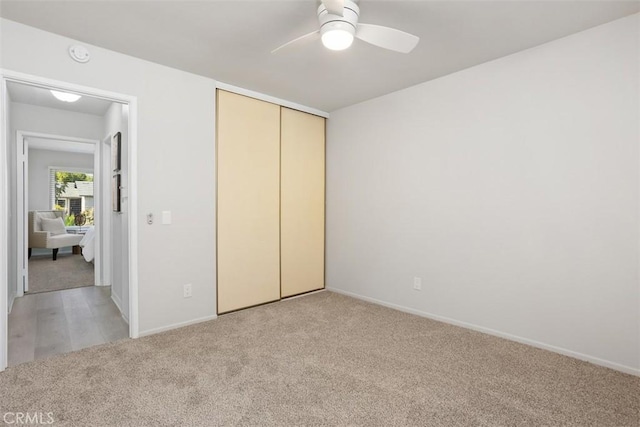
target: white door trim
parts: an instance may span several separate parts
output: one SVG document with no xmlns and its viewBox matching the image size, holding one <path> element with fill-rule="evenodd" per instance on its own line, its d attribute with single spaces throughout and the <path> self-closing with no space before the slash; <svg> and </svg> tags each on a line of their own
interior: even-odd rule
<svg viewBox="0 0 640 427">
<path fill-rule="evenodd" d="M 27 220 L 26 216 L 28 211 L 27 207 L 28 195 L 28 142 L 21 131 L 16 131 L 16 177 L 15 175 L 17 190 L 16 195 L 17 215 L 16 222 L 17 220 L 16 234 L 17 240 L 16 247 L 17 251 L 16 264 L 16 297 L 22 297 L 28 288 L 28 266 L 26 265 L 28 257 L 28 241 Z"/>
<path fill-rule="evenodd" d="M 9 160 L 6 155 L 8 140 L 8 110 L 7 83 L 12 82 L 77 93 L 82 95 L 99 98 L 129 105 L 128 134 L 128 154 L 129 162 L 128 197 L 129 219 L 128 223 L 129 241 L 129 332 L 130 338 L 139 338 L 138 274 L 137 178 L 137 150 L 138 144 L 137 121 L 137 97 L 57 80 L 27 74 L 5 69 L 0 69 L 1 80 L 0 91 L 2 98 L 0 109 L 1 128 L 0 164 L 3 171 L 0 175 L 0 271 L 7 272 L 8 226 L 9 222 L 8 213 L 8 196 L 9 192 L 7 171 L 9 164 Z M 0 372 L 6 368 L 8 360 L 8 282 L 6 273 L 0 276 Z"/>
<path fill-rule="evenodd" d="M 8 180 L 8 175 L 7 140 L 9 126 L 8 119 L 8 110 L 9 106 L 6 81 L 3 80 L 0 90 L 2 102 L 0 109 L 0 118 L 2 121 L 0 127 L 2 144 L 0 147 L 0 163 L 2 171 L 0 174 L 0 271 L 2 274 L 0 277 L 0 370 L 4 370 L 7 365 L 8 353 L 7 339 L 8 337 L 8 312 L 13 301 L 8 301 L 8 199 L 9 195 Z"/>
<path fill-rule="evenodd" d="M 111 271 L 112 260 L 111 253 L 111 239 L 105 236 L 111 236 L 112 224 L 112 206 L 111 201 L 105 199 L 103 204 L 100 208 L 100 215 L 104 218 L 100 232 L 100 240 L 96 240 L 96 245 L 100 245 L 102 254 L 101 277 L 104 285 L 108 285 L 112 284 Z M 111 145 L 111 135 L 107 135 L 99 144 L 99 148 L 101 152 L 101 170 L 102 176 L 101 191 L 105 194 L 110 194 L 112 171 L 110 167 Z M 122 311 L 121 307 L 118 308 Z"/>
</svg>

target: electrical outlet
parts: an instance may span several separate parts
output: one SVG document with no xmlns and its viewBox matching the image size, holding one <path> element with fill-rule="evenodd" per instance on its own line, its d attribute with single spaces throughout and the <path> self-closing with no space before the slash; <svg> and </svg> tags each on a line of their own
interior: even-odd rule
<svg viewBox="0 0 640 427">
<path fill-rule="evenodd" d="M 419 277 L 414 277 L 413 289 L 416 290 L 420 291 L 422 286 L 422 279 Z"/>
<path fill-rule="evenodd" d="M 184 298 L 188 298 L 192 297 L 192 285 L 190 284 L 185 284 L 184 287 L 183 292 L 183 296 Z"/>
</svg>

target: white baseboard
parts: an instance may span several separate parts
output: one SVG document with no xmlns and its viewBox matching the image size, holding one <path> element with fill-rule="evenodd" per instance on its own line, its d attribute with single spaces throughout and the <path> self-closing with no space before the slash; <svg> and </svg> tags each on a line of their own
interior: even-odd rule
<svg viewBox="0 0 640 427">
<path fill-rule="evenodd" d="M 117 307 L 120 312 L 122 317 L 125 321 L 128 325 L 129 324 L 129 320 L 127 315 L 125 313 L 122 308 L 122 303 L 120 299 L 117 295 L 112 292 L 111 293 L 111 298 L 114 303 Z"/>
<path fill-rule="evenodd" d="M 217 315 L 211 315 L 183 322 L 176 323 L 169 325 L 140 332 L 139 337 L 147 336 L 167 331 L 187 326 L 208 321 L 217 319 Z"/>
<path fill-rule="evenodd" d="M 601 366 L 632 375 L 640 377 L 640 369 L 627 366 L 559 347 L 495 330 L 473 324 L 426 312 L 395 304 L 331 287 L 326 287 L 327 290 L 390 308 L 449 324 L 473 330 L 528 345 L 585 361 Z"/>
</svg>

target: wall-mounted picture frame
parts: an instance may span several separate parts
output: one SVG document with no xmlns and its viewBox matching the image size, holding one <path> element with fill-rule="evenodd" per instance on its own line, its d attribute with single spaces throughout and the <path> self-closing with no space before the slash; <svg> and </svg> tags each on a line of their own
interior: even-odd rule
<svg viewBox="0 0 640 427">
<path fill-rule="evenodd" d="M 112 162 L 113 171 L 119 171 L 121 168 L 121 132 L 117 132 L 112 138 L 111 146 Z"/>
<path fill-rule="evenodd" d="M 117 174 L 112 177 L 111 193 L 112 197 L 112 208 L 113 212 L 121 212 L 121 175 Z"/>
</svg>

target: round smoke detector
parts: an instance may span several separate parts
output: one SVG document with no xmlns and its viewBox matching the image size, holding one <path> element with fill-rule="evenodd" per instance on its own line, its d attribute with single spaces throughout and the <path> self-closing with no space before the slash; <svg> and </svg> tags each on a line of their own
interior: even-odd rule
<svg viewBox="0 0 640 427">
<path fill-rule="evenodd" d="M 80 63 L 87 63 L 90 59 L 90 54 L 88 50 L 83 46 L 78 45 L 74 45 L 69 47 L 69 53 L 72 59 Z"/>
</svg>

